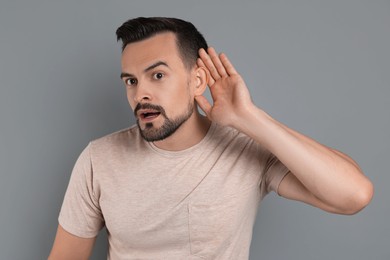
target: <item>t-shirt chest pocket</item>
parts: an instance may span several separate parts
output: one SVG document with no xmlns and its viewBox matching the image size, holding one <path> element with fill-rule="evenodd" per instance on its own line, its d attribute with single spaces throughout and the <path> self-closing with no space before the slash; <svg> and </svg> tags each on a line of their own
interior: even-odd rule
<svg viewBox="0 0 390 260">
<path fill-rule="evenodd" d="M 193 203 L 189 202 L 188 208 L 189 212 L 189 226 L 190 248 L 191 254 L 208 259 L 214 259 L 228 248 L 234 235 L 236 228 L 234 225 L 238 225 L 237 220 L 240 214 L 238 208 L 231 203 L 217 203 L 209 204 Z"/>
</svg>

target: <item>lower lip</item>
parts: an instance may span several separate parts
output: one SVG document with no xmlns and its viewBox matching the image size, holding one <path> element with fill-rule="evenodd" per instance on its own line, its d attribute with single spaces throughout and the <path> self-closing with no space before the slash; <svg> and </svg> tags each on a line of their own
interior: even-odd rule
<svg viewBox="0 0 390 260">
<path fill-rule="evenodd" d="M 150 122 L 154 120 L 160 116 L 160 114 L 153 116 L 145 118 L 146 117 L 140 117 L 140 118 L 142 122 L 147 122 L 145 123 Z"/>
</svg>

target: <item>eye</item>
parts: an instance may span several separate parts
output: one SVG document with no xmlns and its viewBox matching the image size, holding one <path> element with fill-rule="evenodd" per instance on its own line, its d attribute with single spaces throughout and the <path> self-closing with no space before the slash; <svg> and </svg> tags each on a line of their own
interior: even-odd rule
<svg viewBox="0 0 390 260">
<path fill-rule="evenodd" d="M 137 79 L 133 78 L 129 78 L 125 80 L 125 84 L 130 86 L 138 84 L 137 83 Z"/>
<path fill-rule="evenodd" d="M 153 78 L 157 80 L 161 79 L 165 76 L 164 75 L 163 73 L 155 73 L 154 75 L 153 73 Z"/>
</svg>

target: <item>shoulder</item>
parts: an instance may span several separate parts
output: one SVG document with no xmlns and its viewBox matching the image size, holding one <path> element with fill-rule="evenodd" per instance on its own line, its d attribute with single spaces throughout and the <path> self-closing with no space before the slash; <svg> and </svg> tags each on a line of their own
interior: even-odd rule
<svg viewBox="0 0 390 260">
<path fill-rule="evenodd" d="M 90 142 L 89 146 L 90 148 L 90 152 L 95 154 L 96 153 L 102 153 L 113 152 L 117 151 L 126 150 L 135 145 L 136 143 L 141 141 L 141 140 L 137 125 L 132 126 L 112 133 L 96 139 Z"/>
<path fill-rule="evenodd" d="M 241 151 L 245 150 L 251 153 L 256 154 L 259 150 L 259 146 L 253 139 L 241 132 L 234 128 L 226 126 L 222 126 L 217 124 L 215 124 L 212 135 L 212 142 L 217 144 L 219 146 L 229 148 L 237 151 Z"/>
<path fill-rule="evenodd" d="M 232 141 L 242 143 L 252 144 L 252 145 L 256 144 L 254 140 L 253 139 L 234 128 L 226 126 L 222 126 L 217 124 L 216 123 L 214 127 L 213 138 L 220 139 L 227 141 Z"/>
<path fill-rule="evenodd" d="M 138 134 L 138 129 L 136 125 L 133 125 L 133 126 L 123 129 L 117 131 L 106 135 L 99 138 L 95 139 L 92 141 L 91 142 L 98 145 L 102 145 L 108 143 L 116 142 L 117 141 L 121 141 L 125 139 L 127 139 L 136 138 Z"/>
<path fill-rule="evenodd" d="M 251 153 L 255 154 L 259 159 L 266 160 L 272 155 L 265 147 L 260 144 L 250 137 L 234 128 L 226 126 L 222 126 L 215 123 L 213 134 L 213 139 L 219 143 L 226 143 L 228 146 L 249 151 Z"/>
</svg>

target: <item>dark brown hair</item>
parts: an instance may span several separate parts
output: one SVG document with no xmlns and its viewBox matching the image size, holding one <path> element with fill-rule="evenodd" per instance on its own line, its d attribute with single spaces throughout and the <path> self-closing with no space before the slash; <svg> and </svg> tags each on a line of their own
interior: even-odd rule
<svg viewBox="0 0 390 260">
<path fill-rule="evenodd" d="M 116 32 L 117 40 L 122 40 L 122 52 L 128 44 L 131 43 L 143 40 L 164 32 L 173 32 L 176 36 L 176 43 L 183 62 L 188 69 L 191 69 L 196 63 L 198 57 L 198 52 L 200 48 L 207 49 L 207 44 L 205 39 L 192 23 L 177 18 L 155 17 L 146 18 L 144 17 L 140 17 L 128 20 L 119 27 Z"/>
</svg>

